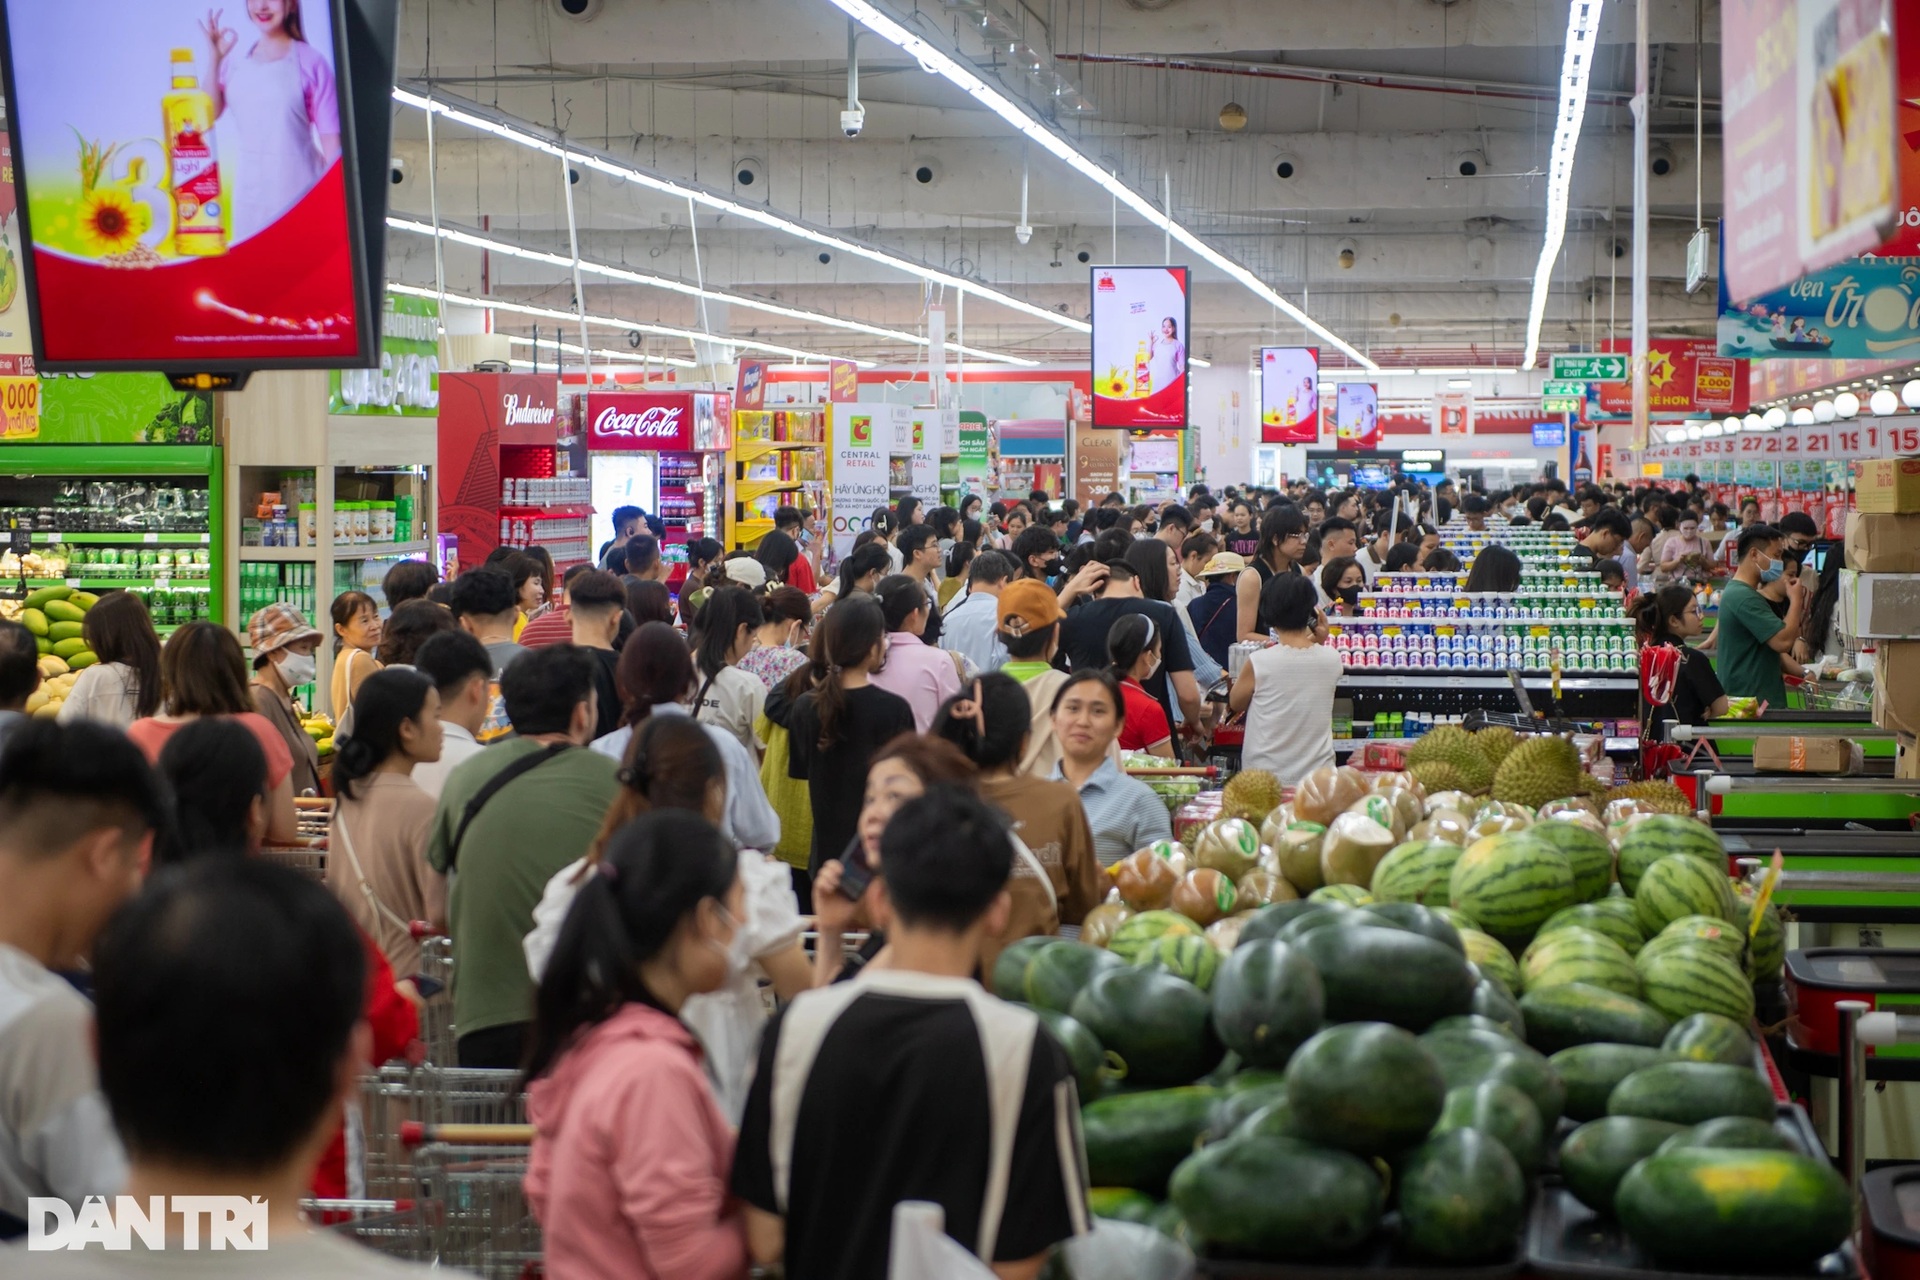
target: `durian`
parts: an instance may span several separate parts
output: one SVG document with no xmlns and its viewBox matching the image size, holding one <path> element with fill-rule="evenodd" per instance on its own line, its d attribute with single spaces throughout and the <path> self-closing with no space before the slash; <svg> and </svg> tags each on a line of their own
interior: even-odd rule
<svg viewBox="0 0 1920 1280">
<path fill-rule="evenodd" d="M 1458 727 L 1449 725 L 1438 728 L 1421 737 L 1407 754 L 1409 769 L 1428 791 L 1456 789 L 1478 794 L 1486 791 L 1492 783 L 1494 770 L 1483 753 L 1475 747 L 1473 735 Z M 1420 772 L 1418 765 L 1436 762 L 1450 764 L 1460 777 L 1438 781 Z"/>
<path fill-rule="evenodd" d="M 1660 779 L 1635 782 L 1616 787 L 1604 793 L 1604 800 L 1609 803 L 1622 799 L 1639 800 L 1651 806 L 1658 812 L 1679 815 L 1688 815 L 1694 811 L 1684 792 L 1669 780 Z"/>
<path fill-rule="evenodd" d="M 1512 728 L 1505 726 L 1489 726 L 1481 729 L 1473 735 L 1473 742 L 1486 758 L 1496 771 L 1518 743 L 1518 735 Z"/>
<path fill-rule="evenodd" d="M 1583 794 L 1580 778 L 1583 772 L 1579 754 L 1570 739 L 1554 735 L 1542 735 L 1529 738 L 1515 746 L 1498 769 L 1493 782 L 1493 794 L 1496 799 L 1537 807 L 1553 800 Z"/>
<path fill-rule="evenodd" d="M 1222 818 L 1240 818 L 1259 826 L 1284 800 L 1282 785 L 1274 774 L 1265 770 L 1249 769 L 1235 774 L 1223 788 L 1221 814 Z"/>
</svg>

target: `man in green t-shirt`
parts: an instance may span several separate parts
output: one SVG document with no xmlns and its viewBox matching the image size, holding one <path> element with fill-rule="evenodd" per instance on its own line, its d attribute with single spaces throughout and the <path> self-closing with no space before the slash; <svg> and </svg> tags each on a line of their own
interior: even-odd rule
<svg viewBox="0 0 1920 1280">
<path fill-rule="evenodd" d="M 1771 706 L 1784 708 L 1786 699 L 1781 659 L 1799 635 L 1807 609 L 1808 591 L 1798 580 L 1788 586 L 1788 611 L 1784 620 L 1776 616 L 1758 587 L 1781 577 L 1785 570 L 1780 554 L 1785 535 L 1772 525 L 1757 524 L 1740 531 L 1736 547 L 1736 571 L 1722 593 L 1716 626 L 1716 669 L 1723 688 L 1729 697 L 1764 698 Z"/>
<path fill-rule="evenodd" d="M 533 986 L 522 945 L 533 924 L 532 914 L 552 876 L 587 853 L 617 792 L 617 762 L 587 749 L 597 722 L 593 658 L 569 643 L 528 651 L 507 668 L 500 681 L 507 714 L 518 735 L 489 747 L 459 765 L 448 777 L 434 819 L 428 853 L 429 865 L 452 876 L 448 914 L 454 961 L 453 1010 L 461 1067 L 519 1068 L 533 1013 Z M 511 768 L 521 770 L 499 787 L 467 821 L 471 801 Z"/>
</svg>

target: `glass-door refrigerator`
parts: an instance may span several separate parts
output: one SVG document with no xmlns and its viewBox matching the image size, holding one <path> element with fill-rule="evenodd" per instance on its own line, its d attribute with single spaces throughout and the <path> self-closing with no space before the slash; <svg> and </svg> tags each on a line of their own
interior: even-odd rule
<svg viewBox="0 0 1920 1280">
<path fill-rule="evenodd" d="M 662 555 L 670 567 L 668 586 L 676 595 L 687 574 L 687 543 L 703 537 L 721 538 L 726 464 L 732 429 L 730 393 L 707 391 L 592 391 L 586 396 L 586 434 L 597 543 L 612 535 L 611 514 L 620 505 L 636 506 L 663 522 Z"/>
</svg>

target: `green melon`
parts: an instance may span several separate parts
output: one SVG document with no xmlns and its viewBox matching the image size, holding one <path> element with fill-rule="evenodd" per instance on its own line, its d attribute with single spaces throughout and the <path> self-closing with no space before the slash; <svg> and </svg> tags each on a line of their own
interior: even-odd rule
<svg viewBox="0 0 1920 1280">
<path fill-rule="evenodd" d="M 1467 848 L 1455 865 L 1450 881 L 1450 904 L 1476 920 L 1484 931 L 1505 941 L 1530 939 L 1541 923 L 1574 902 L 1577 896 L 1573 874 L 1565 855 L 1549 844 L 1533 839 L 1529 832 L 1509 832 L 1483 838 Z"/>
<path fill-rule="evenodd" d="M 1745 1026 L 1727 1017 L 1713 1013 L 1694 1013 L 1679 1020 L 1662 1044 L 1664 1049 L 1685 1059 L 1734 1065 L 1749 1065 L 1754 1059 L 1754 1041 Z"/>
<path fill-rule="evenodd" d="M 1497 979 L 1511 992 L 1519 989 L 1522 982 L 1521 971 L 1511 952 L 1498 939 L 1477 930 L 1461 930 L 1460 936 L 1469 960 L 1477 966 L 1483 974 Z"/>
<path fill-rule="evenodd" d="M 1641 968 L 1644 1000 L 1669 1018 L 1682 1019 L 1697 1013 L 1714 1013 L 1745 1027 L 1752 1019 L 1755 1007 L 1753 989 L 1739 968 L 1714 950 L 1700 946 L 1678 948 L 1658 954 Z"/>
<path fill-rule="evenodd" d="M 1646 940 L 1637 922 L 1637 914 L 1630 899 L 1603 898 L 1598 901 L 1579 904 L 1557 913 L 1541 926 L 1538 936 L 1542 938 L 1562 929 L 1579 928 L 1587 929 L 1612 939 L 1631 956 L 1637 954 Z"/>
<path fill-rule="evenodd" d="M 1370 891 L 1378 902 L 1408 902 L 1426 905 L 1445 905 L 1449 897 L 1449 883 L 1453 867 L 1464 851 L 1461 846 L 1442 840 L 1408 840 L 1392 849 L 1374 869 Z"/>
<path fill-rule="evenodd" d="M 1687 854 L 1712 863 L 1724 877 L 1727 865 L 1725 852 L 1717 835 L 1705 824 L 1691 817 L 1655 814 L 1634 823 L 1621 837 L 1618 848 L 1618 878 L 1628 894 L 1637 895 L 1640 881 L 1647 869 L 1661 858 L 1675 854 Z"/>
<path fill-rule="evenodd" d="M 1757 931 L 1751 927 L 1753 905 L 1757 897 L 1757 891 L 1744 881 L 1735 884 L 1735 911 L 1734 922 L 1743 936 L 1750 938 L 1751 972 L 1756 981 L 1779 979 L 1783 970 L 1786 950 L 1784 922 L 1779 907 L 1770 903 L 1763 914 Z"/>
<path fill-rule="evenodd" d="M 1737 924 L 1729 920 L 1705 915 L 1688 915 L 1670 922 L 1660 933 L 1659 938 L 1678 936 L 1694 938 L 1712 946 L 1736 965 L 1743 965 L 1746 953 L 1746 941 Z"/>
<path fill-rule="evenodd" d="M 1375 900 L 1369 892 L 1360 886 L 1351 884 L 1324 885 L 1307 896 L 1309 901 L 1338 903 L 1351 907 L 1363 906 Z"/>
<path fill-rule="evenodd" d="M 1572 818 L 1557 818 L 1539 822 L 1528 830 L 1530 835 L 1559 849 L 1566 857 L 1574 875 L 1577 896 L 1581 902 L 1590 902 L 1605 896 L 1614 877 L 1614 854 L 1604 834 L 1583 821 Z"/>
<path fill-rule="evenodd" d="M 1695 856 L 1679 854 L 1660 859 L 1647 868 L 1634 895 L 1638 921 L 1649 938 L 1659 934 L 1673 921 L 1693 915 L 1715 917 L 1730 922 L 1734 911 L 1732 887 L 1724 869 Z"/>
<path fill-rule="evenodd" d="M 1222 959 L 1222 953 L 1206 938 L 1180 934 L 1170 934 L 1142 954 L 1136 964 L 1157 968 L 1191 983 L 1203 991 L 1210 991 Z"/>
<path fill-rule="evenodd" d="M 1568 1190 L 1585 1206 L 1604 1216 L 1612 1216 L 1617 1185 L 1631 1168 L 1656 1152 L 1663 1143 L 1687 1130 L 1670 1122 L 1629 1116 L 1608 1116 L 1583 1124 L 1563 1141 L 1559 1154 L 1560 1171 Z"/>
<path fill-rule="evenodd" d="M 1521 966 L 1526 991 L 1533 991 L 1570 983 L 1585 983 L 1636 998 L 1640 995 L 1640 980 L 1632 959 L 1623 948 L 1609 938 L 1585 929 L 1569 928 L 1537 939 L 1522 959 Z"/>
<path fill-rule="evenodd" d="M 1120 958 L 1106 951 L 1073 941 L 1057 940 L 1053 945 L 1042 948 L 1033 953 L 1027 964 L 1025 979 L 1027 1001 L 1037 1007 L 1064 1013 L 1069 1010 L 1075 998 L 1097 973 L 1123 966 Z"/>
<path fill-rule="evenodd" d="M 1448 1092 L 1442 1114 L 1433 1131 L 1434 1136 L 1457 1129 L 1468 1128 L 1488 1133 L 1508 1149 L 1523 1173 L 1530 1177 L 1537 1173 L 1544 1159 L 1546 1139 L 1544 1122 L 1530 1098 L 1515 1086 L 1495 1079 L 1452 1089 Z"/>
<path fill-rule="evenodd" d="M 1333 1026 L 1310 1038 L 1296 1053 L 1288 1068 L 1288 1101 L 1294 1122 L 1310 1140 L 1365 1156 L 1383 1155 L 1424 1139 L 1443 1111 L 1446 1089 L 1440 1068 L 1425 1045 L 1409 1032 L 1383 1023 L 1350 1023 Z"/>
<path fill-rule="evenodd" d="M 1128 964 L 1136 963 L 1143 952 L 1157 945 L 1160 939 L 1171 934 L 1203 937 L 1202 927 L 1186 917 L 1170 910 L 1153 910 L 1136 914 L 1120 925 L 1109 940 L 1106 950 Z"/>
<path fill-rule="evenodd" d="M 1397 1191 L 1405 1245 L 1414 1255 L 1441 1263 L 1464 1264 L 1511 1256 L 1526 1217 L 1527 1177 L 1505 1146 L 1494 1136 L 1470 1127 L 1437 1134 L 1411 1153 L 1399 1171 Z"/>
</svg>

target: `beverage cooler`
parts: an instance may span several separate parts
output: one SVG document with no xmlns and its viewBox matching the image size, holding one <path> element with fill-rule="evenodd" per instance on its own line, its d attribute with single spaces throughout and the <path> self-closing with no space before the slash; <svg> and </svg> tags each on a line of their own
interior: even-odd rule
<svg viewBox="0 0 1920 1280">
<path fill-rule="evenodd" d="M 615 507 L 634 505 L 659 518 L 665 527 L 661 553 L 670 566 L 669 588 L 677 592 L 687 573 L 686 544 L 697 538 L 721 538 L 727 450 L 731 448 L 731 394 L 707 391 L 665 392 L 594 392 L 587 394 L 585 415 L 589 481 L 599 536 L 612 532 L 608 521 Z"/>
</svg>

